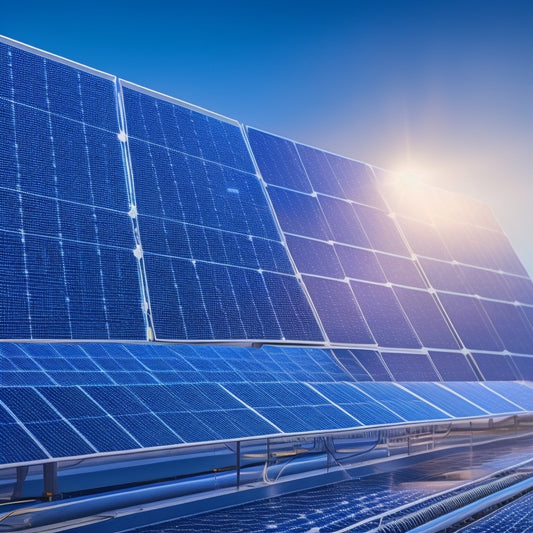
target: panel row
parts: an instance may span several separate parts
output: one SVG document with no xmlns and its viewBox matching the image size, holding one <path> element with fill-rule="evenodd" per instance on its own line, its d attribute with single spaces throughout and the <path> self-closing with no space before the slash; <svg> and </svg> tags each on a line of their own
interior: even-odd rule
<svg viewBox="0 0 533 533">
<path fill-rule="evenodd" d="M 264 346 L 260 348 L 197 345 L 125 344 L 42 344 L 30 343 L 22 344 L 0 343 L 0 386 L 67 386 L 202 383 L 255 383 L 300 381 L 308 383 L 346 381 L 394 381 L 399 382 L 428 381 L 533 381 L 533 358 L 514 355 L 505 356 L 486 353 L 465 354 L 458 352 L 380 352 L 373 350 L 337 349 L 333 351 L 315 348 Z"/>
<path fill-rule="evenodd" d="M 533 355 L 533 285 L 489 209 L 482 203 L 426 186 L 402 183 L 399 177 L 358 162 L 253 129 L 246 131 L 236 122 L 106 75 L 5 40 L 0 41 L 0 204 L 0 269 L 3 274 L 0 286 L 1 339 L 259 341 L 368 346 L 387 353 L 387 349 L 488 352 Z"/>
<path fill-rule="evenodd" d="M 48 387 L 0 387 L 0 460 L 2 464 L 160 446 L 291 433 L 334 430 L 408 422 L 444 420 L 516 413 L 533 410 L 531 391 L 527 386 L 516 383 L 506 384 L 504 391 L 500 383 L 483 384 L 468 382 L 443 384 L 429 383 L 416 383 L 405 385 L 390 383 L 358 383 L 337 382 L 310 384 L 291 382 L 272 383 L 234 383 L 223 386 L 212 383 L 162 385 L 111 385 Z"/>
</svg>

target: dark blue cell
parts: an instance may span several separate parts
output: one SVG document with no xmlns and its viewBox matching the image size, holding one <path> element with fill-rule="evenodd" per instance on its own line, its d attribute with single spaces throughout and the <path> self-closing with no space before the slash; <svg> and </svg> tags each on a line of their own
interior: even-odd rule
<svg viewBox="0 0 533 533">
<path fill-rule="evenodd" d="M 14 115 L 13 110 L 14 104 L 6 100 L 0 99 L 0 138 L 2 138 L 2 143 L 0 146 L 0 182 L 2 187 L 6 187 L 12 189 L 16 189 L 17 181 L 17 145 L 16 143 Z"/>
<path fill-rule="evenodd" d="M 475 373 L 470 363 L 464 354 L 457 352 L 447 352 L 429 351 L 430 358 L 444 381 L 477 381 L 478 377 Z"/>
<path fill-rule="evenodd" d="M 472 355 L 485 380 L 497 380 L 508 381 L 519 380 L 520 376 L 513 365 L 511 357 L 500 354 L 493 354 L 473 353 Z"/>
<path fill-rule="evenodd" d="M 518 307 L 514 305 L 505 303 L 490 301 L 482 301 L 481 304 L 503 344 L 508 351 L 512 353 L 525 354 L 533 354 L 533 328 L 523 318 Z"/>
<path fill-rule="evenodd" d="M 318 198 L 320 206 L 329 227 L 331 231 L 332 239 L 337 242 L 342 244 L 346 244 L 368 248 L 372 247 L 370 243 L 353 206 L 348 202 L 320 195 Z"/>
<path fill-rule="evenodd" d="M 312 193 L 312 188 L 301 161 L 294 142 L 248 127 L 248 135 L 249 141 L 263 179 L 269 184 L 301 192 L 308 193 Z"/>
<path fill-rule="evenodd" d="M 303 145 L 295 144 L 301 159 L 304 166 L 308 177 L 314 191 L 320 193 L 339 198 L 344 198 L 345 194 L 337 178 L 334 173 L 328 160 L 327 153 L 321 150 Z"/>
<path fill-rule="evenodd" d="M 47 458 L 46 454 L 22 427 L 16 424 L 6 424 L 1 426 L 0 435 L 0 464 L 6 464 L 27 461 L 35 461 Z"/>
<path fill-rule="evenodd" d="M 355 161 L 339 156 L 331 154 L 327 154 L 328 161 L 334 173 L 344 192 L 344 198 L 359 203 L 375 207 L 387 211 L 386 206 L 377 188 L 373 174 L 369 166 L 363 163 Z"/>
<path fill-rule="evenodd" d="M 287 245 L 296 265 L 297 269 L 300 273 L 312 274 L 332 278 L 343 279 L 345 276 L 340 264 L 333 245 L 321 241 L 288 235 L 287 238 Z"/>
<path fill-rule="evenodd" d="M 458 268 L 469 290 L 470 294 L 478 295 L 483 297 L 508 301 L 513 301 L 505 283 L 504 276 L 497 272 L 461 265 L 456 268 Z"/>
<path fill-rule="evenodd" d="M 522 378 L 523 379 L 529 381 L 533 381 L 533 358 L 528 357 L 512 356 L 512 360 L 515 366 L 518 370 Z"/>
<path fill-rule="evenodd" d="M 328 241 L 333 237 L 327 223 L 317 198 L 312 196 L 274 187 L 269 187 L 268 191 L 273 204 L 276 215 L 283 231 L 287 233 L 314 238 L 319 240 Z"/>
<path fill-rule="evenodd" d="M 344 282 L 309 276 L 303 276 L 305 284 L 318 315 L 328 337 L 332 343 L 355 344 L 376 344 L 364 320 L 363 316 L 348 284 Z"/>
<path fill-rule="evenodd" d="M 439 377 L 434 368 L 430 360 L 426 354 L 414 353 L 396 353 L 382 352 L 382 356 L 395 381 L 403 382 L 416 381 L 440 381 Z"/>
<path fill-rule="evenodd" d="M 386 281 L 394 284 L 407 286 L 411 287 L 426 288 L 426 285 L 414 261 L 410 259 L 387 254 L 377 253 L 376 255 L 381 268 L 385 274 Z"/>
<path fill-rule="evenodd" d="M 384 283 L 387 281 L 381 268 L 376 258 L 376 254 L 372 251 L 335 244 L 335 250 L 339 259 L 346 277 L 359 280 L 380 282 Z"/>
<path fill-rule="evenodd" d="M 338 349 L 333 351 L 336 358 L 341 364 L 349 373 L 356 381 L 371 381 L 372 379 L 369 373 L 365 368 L 353 355 L 351 350 L 343 349 Z"/>
<path fill-rule="evenodd" d="M 499 351 L 503 350 L 503 346 L 494 328 L 484 310 L 480 302 L 476 299 L 471 297 L 440 293 L 439 297 L 445 312 L 459 336 L 463 344 L 467 348 L 475 350 Z"/>
<path fill-rule="evenodd" d="M 106 416 L 106 413 L 86 394 L 80 389 L 76 387 L 67 387 L 42 387 L 38 389 L 41 395 L 45 397 L 63 417 L 69 419 L 78 418 L 99 417 Z"/>
<path fill-rule="evenodd" d="M 436 261 L 428 259 L 420 258 L 418 260 L 429 282 L 434 289 L 465 294 L 471 294 L 468 288 L 459 266 L 448 262 Z"/>
<path fill-rule="evenodd" d="M 69 422 L 100 452 L 128 450 L 142 447 L 139 443 L 133 439 L 133 437 L 127 433 L 125 429 L 114 421 L 110 416 L 105 417 L 73 419 Z"/>
<path fill-rule="evenodd" d="M 153 414 L 140 414 L 120 415 L 115 417 L 115 420 L 123 427 L 144 447 L 149 447 L 178 444 L 183 440 L 157 417 Z"/>
<path fill-rule="evenodd" d="M 84 387 L 84 391 L 105 411 L 109 414 L 114 415 L 140 414 L 149 412 L 149 409 L 137 399 L 133 393 L 125 386 L 120 386 L 92 386 Z"/>
<path fill-rule="evenodd" d="M 423 345 L 430 348 L 451 349 L 456 349 L 460 346 L 451 331 L 435 301 L 434 297 L 426 291 L 413 290 L 401 287 L 395 287 L 393 290 L 405 313 L 411 325 L 417 334 Z"/>
<path fill-rule="evenodd" d="M 509 295 L 509 301 L 513 302 L 517 301 L 526 304 L 533 305 L 533 282 L 528 278 L 507 275 L 503 275 L 504 282 L 507 288 L 507 291 Z"/>
<path fill-rule="evenodd" d="M 351 280 L 350 284 L 365 319 L 378 345 L 389 347 L 420 348 L 421 344 L 415 333 L 406 318 L 391 288 L 379 285 L 375 285 Z"/>
<path fill-rule="evenodd" d="M 3 252 L 0 256 L 0 270 L 2 274 L 2 280 L 0 284 L 0 315 L 2 326 L 0 336 L 5 339 L 24 339 L 31 338 L 32 333 L 30 317 L 31 316 L 30 301 L 27 294 L 29 285 L 28 277 L 25 273 L 26 269 L 26 260 L 24 254 L 25 245 L 21 236 L 13 233 L 0 232 L 0 248 Z"/>
<path fill-rule="evenodd" d="M 46 72 L 45 70 L 46 60 L 38 55 L 13 47 L 9 47 L 8 55 L 9 53 L 10 72 L 13 84 L 15 101 L 43 110 L 47 110 Z"/>
</svg>

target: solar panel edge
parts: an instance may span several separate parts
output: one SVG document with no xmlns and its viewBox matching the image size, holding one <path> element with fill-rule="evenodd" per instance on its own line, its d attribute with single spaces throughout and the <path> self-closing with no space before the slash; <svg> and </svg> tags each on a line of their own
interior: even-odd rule
<svg viewBox="0 0 533 533">
<path fill-rule="evenodd" d="M 57 62 L 97 76 L 111 81 L 115 81 L 118 78 L 114 75 L 76 61 L 22 42 L 0 34 L 0 43 L 37 55 L 43 58 L 49 59 Z"/>
</svg>

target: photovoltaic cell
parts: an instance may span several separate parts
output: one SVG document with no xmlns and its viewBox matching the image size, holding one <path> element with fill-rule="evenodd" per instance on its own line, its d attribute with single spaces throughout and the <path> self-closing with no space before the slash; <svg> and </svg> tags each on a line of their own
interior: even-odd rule
<svg viewBox="0 0 533 533">
<path fill-rule="evenodd" d="M 520 376 L 515 367 L 510 356 L 506 356 L 499 354 L 493 354 L 473 353 L 472 355 L 485 380 L 505 380 L 510 381 L 520 379 Z"/>
<path fill-rule="evenodd" d="M 478 378 L 466 356 L 462 353 L 456 352 L 446 352 L 430 351 L 429 354 L 432 361 L 444 381 L 477 381 Z"/>
<path fill-rule="evenodd" d="M 261 183 L 255 170 L 240 128 L 236 123 L 194 110 L 176 101 L 159 97 L 121 81 L 129 138 L 129 146 L 152 318 L 157 339 L 231 340 L 236 339 L 321 341 L 322 336 L 300 283 L 295 276 L 282 243 Z"/>
<path fill-rule="evenodd" d="M 382 352 L 381 354 L 384 361 L 395 380 L 399 382 L 418 381 L 440 381 L 440 377 L 436 372 L 430 360 L 426 354 L 412 353 L 394 353 Z"/>
</svg>

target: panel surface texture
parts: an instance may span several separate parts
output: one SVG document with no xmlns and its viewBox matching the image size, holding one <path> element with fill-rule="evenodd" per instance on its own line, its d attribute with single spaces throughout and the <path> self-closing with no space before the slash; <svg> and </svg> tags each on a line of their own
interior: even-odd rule
<svg viewBox="0 0 533 533">
<path fill-rule="evenodd" d="M 258 178 L 239 124 L 195 110 L 178 102 L 149 93 L 122 82 L 132 170 L 153 324 L 157 340 L 261 340 L 322 341 L 322 336 L 300 282 L 295 275 L 280 236 L 261 182 Z"/>
<path fill-rule="evenodd" d="M 133 253 L 135 246 L 132 222 L 128 214 L 130 206 L 113 78 L 98 75 L 87 69 L 77 68 L 36 53 L 0 42 L 0 204 L 2 208 L 0 214 L 0 297 L 1 337 L 11 339 L 146 339 L 146 331 L 141 303 L 138 262 Z"/>
</svg>

